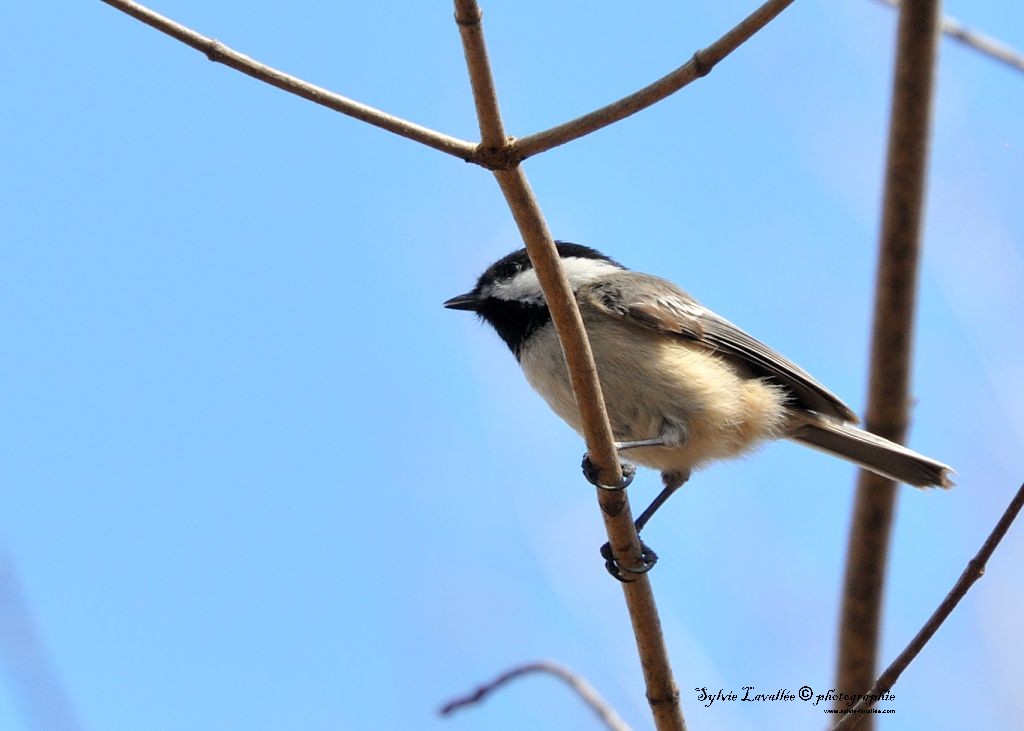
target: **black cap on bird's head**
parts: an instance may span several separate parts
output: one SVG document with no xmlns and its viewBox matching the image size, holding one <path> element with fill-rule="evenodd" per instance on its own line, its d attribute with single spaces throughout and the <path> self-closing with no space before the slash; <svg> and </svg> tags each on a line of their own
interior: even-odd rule
<svg viewBox="0 0 1024 731">
<path fill-rule="evenodd" d="M 536 273 L 525 249 L 519 249 L 494 262 L 479 278 L 473 290 L 450 299 L 444 303 L 445 308 L 472 311 L 494 328 L 518 358 L 523 344 L 537 329 L 550 321 L 550 316 Z M 581 245 L 559 241 L 555 244 L 570 283 L 573 288 L 611 270 L 624 268 L 619 264 L 597 250 Z"/>
<path fill-rule="evenodd" d="M 540 285 L 532 286 L 536 281 L 536 275 L 532 272 L 533 266 L 526 249 L 522 248 L 507 255 L 495 262 L 480 276 L 474 289 L 464 294 L 450 299 L 443 304 L 448 309 L 477 310 L 476 305 L 482 300 L 491 297 L 508 300 L 518 298 L 535 299 Z M 616 268 L 623 268 L 618 263 L 595 249 L 581 245 L 557 240 L 555 245 L 572 284 L 576 267 L 570 267 L 567 260 L 589 260 L 593 262 L 601 262 Z M 521 278 L 519 287 L 512 288 L 504 287 Z"/>
</svg>

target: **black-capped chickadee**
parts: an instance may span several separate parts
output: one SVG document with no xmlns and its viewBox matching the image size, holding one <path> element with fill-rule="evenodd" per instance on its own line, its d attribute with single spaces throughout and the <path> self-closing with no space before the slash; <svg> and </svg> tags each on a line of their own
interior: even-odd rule
<svg viewBox="0 0 1024 731">
<path fill-rule="evenodd" d="M 874 473 L 919 487 L 951 487 L 949 466 L 851 425 L 859 420 L 851 409 L 804 370 L 699 303 L 672 283 L 654 276 L 630 270 L 592 248 L 559 241 L 556 245 L 588 334 L 614 437 L 631 461 L 660 470 L 667 489 L 681 486 L 693 469 L 715 460 L 740 455 L 767 439 L 788 438 L 852 462 Z M 473 311 L 493 327 L 516 356 L 529 383 L 561 418 L 579 432 L 580 418 L 563 355 L 541 288 L 525 249 L 520 249 L 494 263 L 482 274 L 473 290 L 444 302 L 447 308 Z"/>
</svg>

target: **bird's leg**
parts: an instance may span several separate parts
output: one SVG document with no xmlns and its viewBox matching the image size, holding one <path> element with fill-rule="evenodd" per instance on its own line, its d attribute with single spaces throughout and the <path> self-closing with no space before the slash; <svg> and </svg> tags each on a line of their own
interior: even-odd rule
<svg viewBox="0 0 1024 731">
<path fill-rule="evenodd" d="M 636 531 L 640 532 L 651 518 L 680 487 L 687 482 L 690 476 L 690 470 L 662 472 L 663 489 L 635 521 Z"/>
<path fill-rule="evenodd" d="M 645 446 L 677 446 L 686 440 L 686 429 L 681 427 L 670 428 L 667 424 L 662 427 L 662 433 L 650 439 L 634 439 L 614 442 L 616 451 L 625 451 L 629 449 L 638 449 Z M 597 467 L 590 459 L 590 455 L 583 455 L 583 476 L 593 485 L 602 489 L 625 489 L 630 486 L 637 472 L 637 468 L 627 462 L 618 463 L 623 472 L 623 481 L 616 485 L 601 485 Z"/>
<path fill-rule="evenodd" d="M 628 583 L 634 580 L 625 577 L 623 572 L 636 575 L 646 573 L 654 566 L 658 559 L 657 554 L 640 538 L 642 565 L 638 568 L 621 566 L 616 559 L 609 543 L 605 543 L 601 548 L 600 552 L 605 561 L 606 568 L 610 575 L 622 582 Z M 638 534 L 644 527 L 655 513 L 689 478 L 690 470 L 662 473 L 664 488 L 634 522 Z"/>
<path fill-rule="evenodd" d="M 666 421 L 662 423 L 660 433 L 656 437 L 647 439 L 627 440 L 614 443 L 618 451 L 649 447 L 660 447 L 675 448 L 684 443 L 688 437 L 688 429 L 685 423 L 671 423 Z"/>
<path fill-rule="evenodd" d="M 617 450 L 622 451 L 638 448 L 660 446 L 668 446 L 663 437 L 659 436 L 651 439 L 633 440 L 617 442 L 615 444 Z"/>
<path fill-rule="evenodd" d="M 605 490 L 624 490 L 632 481 L 636 472 L 636 467 L 627 463 L 620 463 L 622 474 L 622 482 L 617 486 L 608 486 L 601 484 L 598 467 L 590 460 L 589 453 L 583 456 L 582 469 L 585 478 L 597 488 Z M 609 543 L 605 543 L 601 549 L 601 554 L 605 561 L 606 568 L 613 577 L 623 582 L 630 582 L 636 580 L 624 577 L 614 557 Z M 640 569 L 627 569 L 631 573 L 644 573 L 652 567 L 657 560 L 657 555 L 641 541 L 641 555 L 642 565 Z"/>
<path fill-rule="evenodd" d="M 657 510 L 689 479 L 690 470 L 662 472 L 664 488 L 634 522 L 638 535 Z M 620 581 L 627 582 L 634 580 L 625 577 L 623 572 L 630 574 L 642 574 L 650 570 L 658 560 L 657 554 L 640 539 L 642 565 L 638 568 L 620 566 L 608 542 L 601 547 L 601 555 L 605 560 L 606 568 L 611 575 Z M 665 422 L 662 426 L 661 433 L 656 438 L 617 442 L 616 447 L 620 450 L 648 447 L 663 447 L 674 448 L 686 441 L 688 430 L 685 424 L 672 424 Z"/>
</svg>

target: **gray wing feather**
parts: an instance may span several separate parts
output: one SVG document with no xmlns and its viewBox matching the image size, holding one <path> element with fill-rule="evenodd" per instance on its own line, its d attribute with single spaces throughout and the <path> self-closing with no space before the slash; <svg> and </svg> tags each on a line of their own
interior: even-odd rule
<svg viewBox="0 0 1024 731">
<path fill-rule="evenodd" d="M 672 333 L 741 362 L 754 373 L 784 387 L 791 393 L 792 405 L 847 422 L 858 422 L 857 415 L 834 394 L 801 368 L 717 314 L 699 304 L 696 300 L 670 282 L 653 276 L 627 270 L 593 285 L 579 294 L 596 307 L 647 328 Z"/>
</svg>

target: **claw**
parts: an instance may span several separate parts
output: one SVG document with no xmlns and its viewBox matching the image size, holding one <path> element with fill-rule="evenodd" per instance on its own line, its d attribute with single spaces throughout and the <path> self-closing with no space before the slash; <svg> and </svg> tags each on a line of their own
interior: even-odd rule
<svg viewBox="0 0 1024 731">
<path fill-rule="evenodd" d="M 620 467 L 622 474 L 622 480 L 618 486 L 608 486 L 600 483 L 600 477 L 598 468 L 590 459 L 589 454 L 585 454 L 582 463 L 582 469 L 585 479 L 593 485 L 601 489 L 610 490 L 621 490 L 629 487 L 635 476 L 636 472 L 636 467 L 630 463 L 620 462 Z"/>
<path fill-rule="evenodd" d="M 651 570 L 658 560 L 657 554 L 641 540 L 641 567 L 637 568 L 621 566 L 616 559 L 609 543 L 605 543 L 600 550 L 601 555 L 605 560 L 605 567 L 609 574 L 618 581 L 625 583 L 632 583 L 636 578 L 627 578 L 623 573 L 638 575 L 644 574 Z"/>
</svg>

